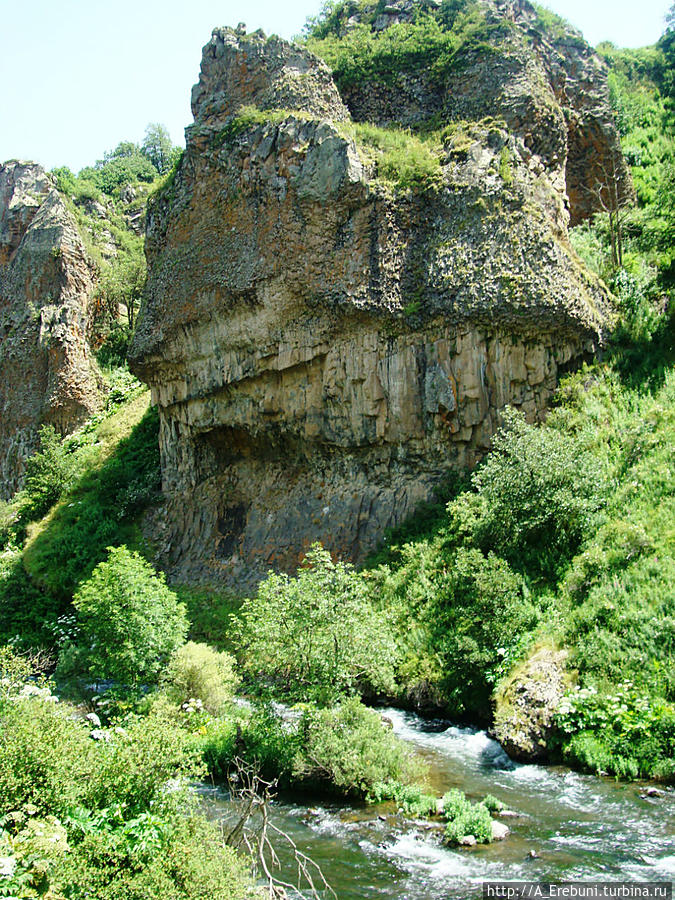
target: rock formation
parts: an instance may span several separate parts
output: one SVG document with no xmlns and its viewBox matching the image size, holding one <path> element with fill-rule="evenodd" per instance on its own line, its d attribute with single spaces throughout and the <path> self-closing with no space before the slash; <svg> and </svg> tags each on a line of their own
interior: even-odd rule
<svg viewBox="0 0 675 900">
<path fill-rule="evenodd" d="M 594 351 L 611 308 L 607 290 L 583 268 L 567 241 L 566 139 L 563 125 L 570 117 L 542 86 L 550 116 L 536 119 L 534 145 L 524 133 L 532 107 L 523 108 L 521 128 L 505 116 L 480 119 L 495 100 L 476 105 L 480 64 L 452 102 L 477 118 L 451 124 L 438 151 L 438 171 L 408 190 L 387 175 L 379 150 L 363 143 L 323 63 L 303 48 L 275 39 L 218 28 L 204 49 L 201 78 L 193 93 L 194 124 L 187 129 L 187 148 L 178 172 L 148 210 L 148 289 L 131 352 L 132 369 L 151 386 L 159 411 L 165 511 L 164 563 L 180 575 L 248 585 L 271 566 L 292 571 L 314 539 L 341 555 L 358 561 L 440 484 L 454 467 L 471 466 L 487 450 L 504 405 L 519 407 L 533 421 L 543 415 L 560 373 Z M 539 79 L 540 58 L 531 52 L 532 78 Z M 358 107 L 353 95 L 343 97 L 353 113 Z M 383 121 L 371 105 L 367 115 Z M 519 75 L 526 86 L 529 68 Z"/>
<path fill-rule="evenodd" d="M 36 449 L 40 424 L 52 424 L 61 434 L 71 431 L 101 405 L 97 374 L 88 349 L 87 336 L 89 303 L 93 288 L 93 271 L 75 224 L 48 175 L 37 164 L 13 161 L 0 165 L 0 356 L 3 376 L 0 386 L 0 497 L 9 497 L 21 484 L 24 460 Z"/>
<path fill-rule="evenodd" d="M 548 758 L 550 738 L 555 729 L 554 725 L 555 715 L 571 682 L 571 676 L 566 670 L 568 651 L 547 646 L 539 648 L 500 685 L 495 696 L 495 722 L 492 733 L 513 760 L 525 762 L 542 762 Z"/>
<path fill-rule="evenodd" d="M 354 120 L 416 128 L 436 115 L 444 120 L 477 119 L 490 115 L 504 119 L 511 133 L 519 135 L 536 160 L 545 167 L 550 178 L 565 191 L 573 226 L 603 206 L 632 197 L 633 191 L 629 171 L 623 157 L 610 106 L 606 63 L 597 55 L 578 32 L 560 22 L 547 23 L 541 20 L 541 12 L 526 0 L 484 0 L 479 5 L 485 24 L 479 39 L 468 40 L 458 50 L 451 66 L 440 74 L 430 67 L 418 66 L 412 71 L 399 71 L 386 80 L 366 78 L 344 87 L 343 98 Z M 391 0 L 372 24 L 377 31 L 412 20 L 419 8 L 420 0 Z M 373 17 L 372 7 L 354 8 L 347 7 L 343 17 L 343 32 Z M 433 9 L 441 4 L 435 0 L 421 0 L 421 6 Z"/>
</svg>

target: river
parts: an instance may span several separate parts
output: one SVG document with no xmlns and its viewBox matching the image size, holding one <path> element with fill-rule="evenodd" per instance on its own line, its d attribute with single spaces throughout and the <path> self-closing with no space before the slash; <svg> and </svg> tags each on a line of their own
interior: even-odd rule
<svg viewBox="0 0 675 900">
<path fill-rule="evenodd" d="M 273 806 L 274 821 L 292 837 L 301 850 L 317 862 L 339 900 L 462 900 L 479 895 L 484 880 L 562 880 L 675 881 L 675 791 L 668 789 L 657 797 L 646 797 L 645 786 L 582 775 L 565 768 L 515 764 L 485 732 L 458 726 L 392 708 L 381 711 L 392 723 L 396 734 L 413 746 L 429 768 L 429 781 L 439 796 L 456 786 L 476 801 L 491 792 L 520 817 L 503 819 L 512 832 L 506 840 L 485 846 L 452 849 L 440 845 L 440 831 L 428 823 L 407 820 L 388 805 L 374 806 L 323 803 L 312 805 L 276 800 Z M 212 815 L 227 817 L 228 798 L 216 790 L 206 790 L 205 798 Z M 288 868 L 283 877 L 292 881 L 291 858 L 281 853 L 281 860 Z"/>
</svg>

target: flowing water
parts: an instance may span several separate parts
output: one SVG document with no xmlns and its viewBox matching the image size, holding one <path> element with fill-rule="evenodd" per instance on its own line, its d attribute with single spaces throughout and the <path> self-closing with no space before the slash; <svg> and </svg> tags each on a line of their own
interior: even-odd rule
<svg viewBox="0 0 675 900">
<path fill-rule="evenodd" d="M 483 880 L 544 880 L 675 881 L 675 790 L 653 798 L 645 796 L 644 787 L 581 775 L 563 768 L 515 764 L 485 732 L 424 719 L 412 713 L 391 709 L 382 711 L 401 738 L 413 745 L 428 767 L 430 783 L 439 796 L 456 786 L 476 801 L 491 792 L 520 817 L 502 819 L 512 831 L 505 841 L 472 848 L 449 848 L 441 845 L 439 828 L 427 822 L 405 820 L 388 805 L 376 806 L 274 802 L 273 820 L 291 836 L 301 850 L 317 862 L 339 900 L 369 900 L 376 897 L 391 900 L 461 900 L 480 895 Z M 213 815 L 227 817 L 228 799 L 216 791 L 207 791 L 206 801 Z M 292 880 L 291 858 L 280 854 L 287 865 L 286 880 Z"/>
</svg>

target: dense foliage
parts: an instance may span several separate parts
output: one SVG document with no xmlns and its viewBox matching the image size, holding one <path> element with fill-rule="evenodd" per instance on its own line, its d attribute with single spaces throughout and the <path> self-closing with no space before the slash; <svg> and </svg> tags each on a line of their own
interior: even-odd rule
<svg viewBox="0 0 675 900">
<path fill-rule="evenodd" d="M 237 645 L 242 666 L 259 688 L 267 684 L 275 694 L 302 700 L 312 699 L 327 703 L 353 690 L 388 691 L 393 689 L 394 640 L 384 616 L 378 616 L 368 599 L 365 583 L 350 565 L 340 562 L 334 563 L 328 552 L 316 544 L 309 552 L 296 577 L 272 573 L 261 583 L 256 597 L 244 602 L 238 614 Z"/>
<path fill-rule="evenodd" d="M 73 898 L 96 897 L 102 900 L 138 900 L 158 897 L 191 900 L 206 896 L 223 900 L 243 900 L 252 896 L 253 886 L 246 862 L 224 845 L 216 829 L 203 818 L 186 788 L 186 779 L 197 777 L 204 771 L 188 731 L 157 710 L 141 718 L 132 716 L 97 731 L 77 710 L 58 701 L 48 686 L 24 681 L 31 669 L 24 661 L 0 652 L 0 683 L 11 685 L 0 694 L 0 853 L 7 873 L 2 880 L 2 894 L 22 897 Z"/>
<path fill-rule="evenodd" d="M 164 671 L 170 658 L 184 642 L 188 627 L 184 606 L 178 602 L 176 595 L 167 585 L 163 573 L 158 573 L 137 553 L 131 552 L 123 545 L 117 548 L 109 547 L 107 558 L 96 566 L 89 578 L 80 585 L 73 598 L 73 605 L 78 614 L 78 639 L 73 649 L 94 679 L 113 679 L 125 686 L 156 684 Z M 190 675 L 184 655 L 183 678 L 177 670 L 173 678 L 186 685 Z"/>
<path fill-rule="evenodd" d="M 342 91 L 369 81 L 395 83 L 401 73 L 423 69 L 432 80 L 442 80 L 449 70 L 462 65 L 465 53 L 480 44 L 489 52 L 495 49 L 487 43 L 494 34 L 508 28 L 507 24 L 487 25 L 485 12 L 478 3 L 465 0 L 444 0 L 437 12 L 431 13 L 419 7 L 412 22 L 393 25 L 383 30 L 375 30 L 372 25 L 384 9 L 384 3 L 375 2 L 353 3 L 348 2 L 328 3 L 319 18 L 308 20 L 305 39 L 307 47 L 330 64 L 338 88 Z M 348 18 L 358 13 L 360 24 L 346 26 Z"/>
</svg>

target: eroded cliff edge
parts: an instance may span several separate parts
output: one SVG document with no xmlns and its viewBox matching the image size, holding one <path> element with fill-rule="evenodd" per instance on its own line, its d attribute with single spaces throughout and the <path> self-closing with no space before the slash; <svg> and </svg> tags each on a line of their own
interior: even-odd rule
<svg viewBox="0 0 675 900">
<path fill-rule="evenodd" d="M 0 165 L 0 360 L 3 375 L 0 385 L 0 498 L 8 498 L 22 485 L 24 460 L 37 449 L 40 425 L 51 424 L 62 434 L 71 432 L 102 405 L 101 381 L 87 341 L 95 274 L 75 223 L 48 174 L 36 163 L 12 161 Z"/>
<path fill-rule="evenodd" d="M 557 152 L 548 154 L 542 130 L 536 147 L 494 101 L 490 118 L 454 121 L 439 135 L 435 169 L 408 190 L 388 174 L 378 145 L 354 124 L 326 66 L 304 49 L 258 33 L 249 36 L 222 27 L 204 48 L 200 81 L 193 91 L 194 125 L 187 129 L 187 148 L 178 171 L 148 210 L 148 289 L 130 358 L 133 370 L 151 386 L 159 411 L 165 509 L 159 551 L 175 574 L 247 585 L 271 566 L 292 570 L 314 539 L 347 558 L 360 559 L 458 466 L 471 466 L 489 446 L 504 405 L 519 407 L 531 421 L 542 416 L 562 370 L 576 365 L 599 345 L 612 307 L 606 288 L 584 269 L 568 244 L 567 131 L 555 132 Z M 586 108 L 583 117 L 593 135 L 617 140 L 600 103 L 596 120 Z M 566 121 L 552 89 L 534 91 Z"/>
</svg>

